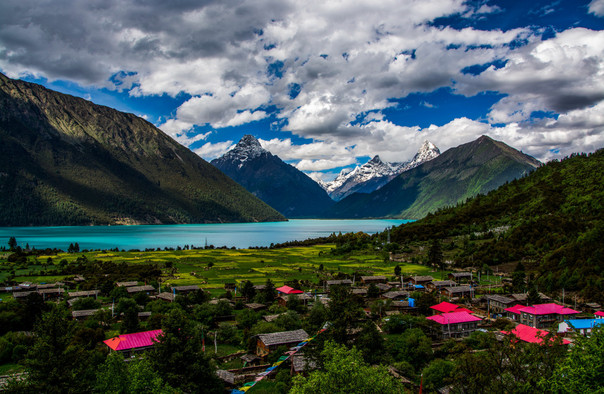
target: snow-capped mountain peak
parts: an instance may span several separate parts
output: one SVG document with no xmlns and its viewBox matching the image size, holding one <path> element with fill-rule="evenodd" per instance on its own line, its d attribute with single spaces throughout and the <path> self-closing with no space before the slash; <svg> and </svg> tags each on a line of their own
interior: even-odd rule
<svg viewBox="0 0 604 394">
<path fill-rule="evenodd" d="M 243 166 L 243 163 L 249 160 L 260 156 L 265 153 L 269 152 L 263 148 L 259 142 L 254 136 L 250 135 L 244 135 L 240 141 L 229 151 L 223 156 L 226 159 L 233 162 L 239 162 L 239 167 Z"/>
<path fill-rule="evenodd" d="M 368 193 L 378 189 L 385 184 L 401 173 L 417 166 L 438 156 L 440 153 L 439 149 L 429 141 L 425 141 L 411 161 L 396 163 L 383 162 L 378 155 L 374 156 L 371 160 L 361 166 L 357 166 L 354 170 L 344 169 L 333 182 L 322 182 L 321 185 L 333 199 L 337 201 L 355 192 L 361 192 Z"/>
</svg>

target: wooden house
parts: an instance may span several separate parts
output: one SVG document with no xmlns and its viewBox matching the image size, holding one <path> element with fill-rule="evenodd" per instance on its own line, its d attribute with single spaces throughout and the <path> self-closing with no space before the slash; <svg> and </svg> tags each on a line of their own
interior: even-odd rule
<svg viewBox="0 0 604 394">
<path fill-rule="evenodd" d="M 472 280 L 473 276 L 471 272 L 453 272 L 448 274 L 449 281 L 450 280 L 454 281 L 459 284 L 462 283 L 470 283 Z"/>
<path fill-rule="evenodd" d="M 178 294 L 186 294 L 198 291 L 203 289 L 200 286 L 196 285 L 185 285 L 181 286 L 177 286 L 171 287 L 172 292 Z"/>
<path fill-rule="evenodd" d="M 440 292 L 440 290 L 446 287 L 452 287 L 457 286 L 457 282 L 450 280 L 444 280 L 440 281 L 433 281 L 426 283 L 426 287 L 428 290 Z"/>
<path fill-rule="evenodd" d="M 292 347 L 309 338 L 309 335 L 303 329 L 265 334 L 259 334 L 257 338 L 257 343 L 256 354 L 260 357 L 264 357 L 281 346 Z"/>
<path fill-rule="evenodd" d="M 157 294 L 157 291 L 153 286 L 149 285 L 145 285 L 143 286 L 136 286 L 126 287 L 127 292 L 130 294 L 141 293 L 143 292 L 149 295 L 153 295 Z"/>
<path fill-rule="evenodd" d="M 506 313 L 506 309 L 511 307 L 514 305 L 515 301 L 511 298 L 505 296 L 499 295 L 488 295 L 484 297 L 487 303 L 487 310 L 491 312 L 489 313 L 502 314 Z"/>
<path fill-rule="evenodd" d="M 118 287 L 131 287 L 139 285 L 137 281 L 124 281 L 122 282 L 117 282 L 116 285 Z"/>
<path fill-rule="evenodd" d="M 426 319 L 433 321 L 439 325 L 438 335 L 441 339 L 456 338 L 461 338 L 469 336 L 472 332 L 476 331 L 478 327 L 478 323 L 481 319 L 465 311 L 459 312 L 449 312 L 427 317 Z"/>
<path fill-rule="evenodd" d="M 162 329 L 154 330 L 130 334 L 125 334 L 103 341 L 112 351 L 117 351 L 123 353 L 126 358 L 133 354 L 142 352 L 150 349 L 154 346 L 154 342 L 162 333 Z"/>
<path fill-rule="evenodd" d="M 376 284 L 379 283 L 384 283 L 388 282 L 386 276 L 361 276 L 361 282 L 366 285 L 368 285 L 372 283 Z"/>
<path fill-rule="evenodd" d="M 441 294 L 450 298 L 473 297 L 474 291 L 470 286 L 457 286 L 453 287 L 446 287 L 440 290 Z"/>
<path fill-rule="evenodd" d="M 429 283 L 435 280 L 432 276 L 409 276 L 405 278 L 405 281 L 414 285 L 420 285 L 426 287 L 428 283 Z"/>
</svg>

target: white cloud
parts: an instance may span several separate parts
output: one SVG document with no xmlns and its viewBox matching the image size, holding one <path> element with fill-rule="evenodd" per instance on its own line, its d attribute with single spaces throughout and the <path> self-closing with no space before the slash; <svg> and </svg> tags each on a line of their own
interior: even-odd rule
<svg viewBox="0 0 604 394">
<path fill-rule="evenodd" d="M 476 19 L 502 10 L 485 2 L 467 2 L 463 0 L 368 0 L 331 2 L 286 0 L 142 2 L 133 0 L 98 2 L 5 0 L 0 3 L 0 68 L 12 77 L 28 73 L 53 79 L 67 79 L 86 85 L 128 90 L 132 96 L 188 93 L 192 97 L 159 126 L 179 142 L 187 146 L 206 139 L 208 134 L 196 134 L 195 126 L 208 125 L 215 129 L 244 124 L 269 117 L 269 107 L 276 106 L 283 130 L 314 141 L 300 147 L 285 139 L 261 141 L 264 146 L 283 159 L 296 161 L 299 167 L 313 171 L 356 161 L 355 157 L 379 155 L 386 161 L 409 160 L 424 139 L 430 139 L 442 149 L 472 140 L 487 132 L 540 157 L 548 157 L 550 149 L 585 150 L 597 145 L 602 133 L 598 111 L 604 98 L 604 32 L 578 28 L 567 29 L 546 40 L 529 27 L 503 31 L 433 26 L 433 19 L 455 15 Z M 428 92 L 446 86 L 466 95 L 495 90 L 508 95 L 493 106 L 487 119 L 501 128 L 461 117 L 437 128 L 401 127 L 387 120 L 383 110 L 395 104 L 390 99 L 403 97 L 414 92 Z M 206 158 L 220 156 L 233 142 L 203 144 L 196 152 Z M 476 76 L 461 73 L 468 66 L 488 64 L 497 60 L 507 62 L 502 68 L 491 67 Z M 558 120 L 529 121 L 534 111 L 551 111 L 559 115 Z M 588 11 L 598 16 L 604 16 L 604 0 L 593 0 Z M 294 95 L 289 95 L 293 85 L 299 87 Z M 509 45 L 524 40 L 528 45 Z"/>
<path fill-rule="evenodd" d="M 604 16 L 604 0 L 592 0 L 589 5 L 589 12 L 592 13 L 597 16 Z"/>
<path fill-rule="evenodd" d="M 227 141 L 216 143 L 211 143 L 209 142 L 198 148 L 192 151 L 197 154 L 203 158 L 208 161 L 221 156 L 233 147 L 233 141 Z"/>
</svg>

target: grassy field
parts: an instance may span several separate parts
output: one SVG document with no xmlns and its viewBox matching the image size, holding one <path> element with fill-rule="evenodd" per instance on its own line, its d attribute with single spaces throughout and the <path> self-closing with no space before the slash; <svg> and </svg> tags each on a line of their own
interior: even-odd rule
<svg viewBox="0 0 604 394">
<path fill-rule="evenodd" d="M 329 279 L 341 272 L 349 274 L 394 276 L 394 266 L 400 265 L 404 274 L 431 275 L 441 280 L 441 273 L 432 271 L 429 267 L 423 265 L 391 262 L 385 262 L 380 252 L 356 252 L 343 256 L 334 256 L 329 253 L 334 245 L 318 245 L 309 247 L 296 247 L 280 249 L 238 249 L 186 250 L 138 252 L 111 252 L 103 251 L 71 254 L 65 253 L 54 256 L 40 256 L 34 262 L 30 256 L 30 265 L 17 267 L 11 265 L 4 260 L 0 260 L 0 280 L 4 280 L 13 269 L 17 282 L 29 281 L 38 283 L 62 280 L 65 276 L 55 275 L 59 262 L 64 259 L 71 265 L 79 257 L 84 256 L 89 260 L 124 262 L 130 264 L 155 263 L 163 270 L 162 285 L 179 285 L 198 284 L 210 290 L 223 289 L 225 283 L 240 283 L 248 279 L 255 284 L 264 284 L 268 278 L 280 287 L 285 281 L 296 279 L 300 281 L 307 280 L 315 284 L 324 279 Z M 52 263 L 46 266 L 40 264 L 47 261 L 48 257 L 52 257 Z"/>
</svg>

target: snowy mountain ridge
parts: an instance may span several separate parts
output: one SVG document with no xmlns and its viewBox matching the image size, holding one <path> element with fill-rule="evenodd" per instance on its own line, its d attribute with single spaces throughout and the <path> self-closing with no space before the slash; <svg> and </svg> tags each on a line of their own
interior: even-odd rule
<svg viewBox="0 0 604 394">
<path fill-rule="evenodd" d="M 440 155 L 439 149 L 429 141 L 425 141 L 415 155 L 412 160 L 405 162 L 395 162 L 393 163 L 383 162 L 378 155 L 374 157 L 368 162 L 351 170 L 345 168 L 332 182 L 321 182 L 319 183 L 328 193 L 331 198 L 338 201 L 355 192 L 368 193 L 378 189 L 403 172 L 414 168 L 427 161 L 434 159 Z"/>
</svg>

